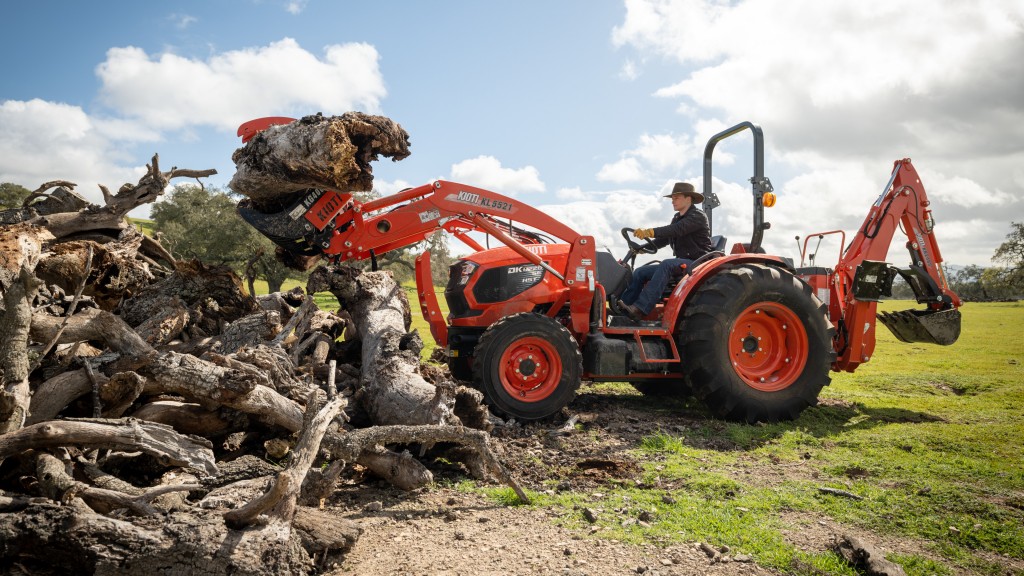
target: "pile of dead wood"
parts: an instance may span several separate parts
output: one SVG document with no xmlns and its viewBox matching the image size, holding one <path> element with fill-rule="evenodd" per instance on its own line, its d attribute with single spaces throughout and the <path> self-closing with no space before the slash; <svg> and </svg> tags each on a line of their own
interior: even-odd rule
<svg viewBox="0 0 1024 576">
<path fill-rule="evenodd" d="M 442 368 L 420 364 L 421 340 L 409 332 L 410 304 L 388 273 L 325 265 L 313 271 L 306 289 L 251 298 L 231 270 L 177 260 L 125 221 L 127 211 L 160 197 L 172 177 L 205 177 L 214 171 L 161 170 L 155 155 L 145 178 L 106 197 L 103 207 L 86 203 L 67 182 L 47 183 L 20 209 L 0 213 L 0 571 L 18 573 L 106 573 L 271 574 L 315 573 L 325 560 L 337 560 L 360 533 L 358 527 L 321 509 L 342 474 L 358 465 L 407 490 L 431 482 L 431 472 L 406 450 L 458 446 L 467 468 L 476 476 L 505 482 L 526 498 L 493 453 L 487 413 L 477 392 L 455 385 Z M 347 151 L 355 171 L 363 169 L 379 144 L 393 141 L 364 136 Z M 353 119 L 315 117 L 304 124 L 327 129 L 339 151 L 336 121 L 375 126 L 361 114 Z M 337 312 L 319 309 L 311 293 L 333 292 L 341 306 Z M 280 150 L 261 141 L 263 155 Z"/>
</svg>

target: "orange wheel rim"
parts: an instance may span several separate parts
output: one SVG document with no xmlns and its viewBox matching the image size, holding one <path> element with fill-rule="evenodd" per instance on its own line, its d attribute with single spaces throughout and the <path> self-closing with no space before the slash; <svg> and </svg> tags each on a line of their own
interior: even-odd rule
<svg viewBox="0 0 1024 576">
<path fill-rule="evenodd" d="M 503 389 L 515 399 L 524 402 L 538 402 L 550 396 L 557 388 L 562 376 L 562 360 L 550 342 L 538 337 L 525 337 L 514 341 L 502 354 L 499 367 L 499 376 Z"/>
<path fill-rule="evenodd" d="M 728 344 L 730 361 L 737 375 L 749 386 L 759 391 L 774 392 L 788 388 L 799 378 L 806 364 L 809 349 L 807 332 L 795 313 L 787 306 L 771 302 L 761 302 L 748 307 L 737 318 L 730 331 Z"/>
</svg>

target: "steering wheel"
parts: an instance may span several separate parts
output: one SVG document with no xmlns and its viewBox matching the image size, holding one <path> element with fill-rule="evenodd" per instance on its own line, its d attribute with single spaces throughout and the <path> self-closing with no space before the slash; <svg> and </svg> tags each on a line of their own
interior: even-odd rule
<svg viewBox="0 0 1024 576">
<path fill-rule="evenodd" d="M 634 228 L 622 228 L 621 233 L 624 239 L 625 239 L 630 250 L 634 254 L 641 254 L 639 253 L 653 254 L 657 252 L 659 248 L 649 239 L 642 244 L 635 241 L 630 238 L 630 233 L 634 232 Z"/>
</svg>

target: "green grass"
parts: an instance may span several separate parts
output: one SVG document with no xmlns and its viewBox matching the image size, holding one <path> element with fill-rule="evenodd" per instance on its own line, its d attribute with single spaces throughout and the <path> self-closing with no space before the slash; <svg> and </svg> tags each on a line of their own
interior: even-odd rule
<svg viewBox="0 0 1024 576">
<path fill-rule="evenodd" d="M 642 486 L 671 487 L 654 489 L 617 484 L 609 486 L 599 507 L 609 510 L 652 511 L 649 525 L 621 526 L 621 514 L 602 515 L 602 537 L 663 543 L 702 541 L 752 555 L 759 564 L 793 574 L 855 574 L 831 552 L 804 553 L 783 538 L 789 522 L 810 518 L 871 531 L 887 539 L 909 540 L 920 553 L 892 555 L 909 574 L 1019 574 L 996 560 L 1000 555 L 1024 561 L 1024 370 L 1024 306 L 1020 303 L 965 304 L 962 335 L 957 343 L 948 347 L 900 343 L 879 323 L 874 357 L 854 373 L 834 373 L 832 385 L 823 391 L 821 406 L 809 409 L 795 422 L 751 426 L 705 419 L 684 434 L 661 432 L 645 437 L 634 449 L 644 466 Z M 583 527 L 580 506 L 595 506 L 586 494 L 559 493 L 541 501 L 560 510 L 567 524 Z M 587 390 L 623 396 L 622 400 L 649 407 L 652 415 L 684 406 L 679 402 L 652 401 L 638 396 L 628 385 L 602 385 Z M 863 497 L 858 500 L 820 493 L 819 487 L 837 488 Z M 891 311 L 908 307 L 906 302 L 886 302 L 880 308 Z M 661 500 L 666 493 L 676 502 L 670 505 Z"/>
<path fill-rule="evenodd" d="M 153 221 L 148 219 L 128 218 L 129 222 L 137 227 L 143 233 L 148 236 L 153 236 L 155 230 Z"/>
</svg>

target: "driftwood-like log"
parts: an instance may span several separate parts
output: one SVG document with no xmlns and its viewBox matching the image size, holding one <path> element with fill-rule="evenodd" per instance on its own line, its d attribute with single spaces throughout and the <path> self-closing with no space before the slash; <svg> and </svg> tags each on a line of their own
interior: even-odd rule
<svg viewBox="0 0 1024 576">
<path fill-rule="evenodd" d="M 33 315 L 30 335 L 34 340 L 45 342 L 52 341 L 63 326 L 63 330 L 56 340 L 56 344 L 72 343 L 80 341 L 96 341 L 105 343 L 111 350 L 133 357 L 146 357 L 155 355 L 156 351 L 119 317 L 106 311 L 97 309 L 89 309 L 74 315 L 66 323 L 60 318 L 38 313 Z"/>
<path fill-rule="evenodd" d="M 27 268 L 30 272 L 34 271 L 42 252 L 43 245 L 54 238 L 46 229 L 24 224 L 17 225 L 0 227 L 0 289 L 6 289 L 19 278 L 23 269 Z"/>
<path fill-rule="evenodd" d="M 216 174 L 216 170 L 195 170 L 174 168 L 167 172 L 160 172 L 158 155 L 154 155 L 145 175 L 135 185 L 125 184 L 116 194 L 107 199 L 105 206 L 89 210 L 56 213 L 39 216 L 28 221 L 33 224 L 44 227 L 58 239 L 77 233 L 93 230 L 121 230 L 129 226 L 124 217 L 134 208 L 154 201 L 159 197 L 172 179 L 180 177 L 200 178 Z"/>
<path fill-rule="evenodd" d="M 483 470 L 492 475 L 496 479 L 512 488 L 522 502 L 528 503 L 529 499 L 518 483 L 503 466 L 492 448 L 489 434 L 483 431 L 457 426 L 414 426 L 395 425 L 391 426 L 377 426 L 340 433 L 330 433 L 325 436 L 323 446 L 330 454 L 332 459 L 355 461 L 366 451 L 374 451 L 377 447 L 393 444 L 416 444 L 431 446 L 441 443 L 453 443 L 463 445 L 473 449 L 480 458 Z"/>
<path fill-rule="evenodd" d="M 373 272 L 361 273 L 356 269 L 333 266 L 322 266 L 311 273 L 307 286 L 307 293 L 330 291 L 349 312 L 362 341 L 362 402 L 374 423 L 379 425 L 398 424 L 410 425 L 423 424 L 461 424 L 452 412 L 454 400 L 447 391 L 426 381 L 419 372 L 419 347 L 414 346 L 407 333 L 411 318 L 408 300 L 404 291 L 388 272 Z"/>
<path fill-rule="evenodd" d="M 347 403 L 347 398 L 340 396 L 333 398 L 314 416 L 309 417 L 315 404 L 312 395 L 307 405 L 307 415 L 302 432 L 292 454 L 292 459 L 287 468 L 278 475 L 270 491 L 241 508 L 230 511 L 224 515 L 230 526 L 239 527 L 250 524 L 256 516 L 272 509 L 271 515 L 284 522 L 290 523 L 295 513 L 295 508 L 302 484 L 319 450 L 320 444 L 330 422 L 343 410 Z"/>
<path fill-rule="evenodd" d="M 131 414 L 133 418 L 164 424 L 170 426 L 181 433 L 201 436 L 209 438 L 224 435 L 229 429 L 231 424 L 220 417 L 219 411 L 207 409 L 196 403 L 187 403 L 169 400 L 161 400 L 145 404 Z"/>
<path fill-rule="evenodd" d="M 219 513 L 205 510 L 173 511 L 159 517 L 115 519 L 104 515 L 80 512 L 65 506 L 31 503 L 17 514 L 0 514 L 0 558 L 48 573 L 55 572 L 65 573 L 71 567 L 78 573 L 105 576 L 148 576 L 154 574 L 188 574 L 192 576 L 220 576 L 226 574 L 261 576 L 308 573 L 312 564 L 299 536 L 288 531 L 260 530 L 235 531 L 228 529 Z"/>
<path fill-rule="evenodd" d="M 55 418 L 65 408 L 76 399 L 92 391 L 92 384 L 84 368 L 61 373 L 39 385 L 32 397 L 30 405 L 30 413 L 25 425 L 34 424 Z M 99 380 L 101 389 L 108 379 L 104 374 L 98 374 L 94 376 Z"/>
<path fill-rule="evenodd" d="M 54 181 L 45 183 L 24 200 L 22 208 L 0 211 L 0 226 L 21 223 L 40 215 L 51 214 L 61 212 L 76 212 L 86 207 L 88 203 L 85 199 L 73 191 L 76 184 L 65 181 Z M 44 193 L 51 188 L 57 188 L 49 194 Z"/>
<path fill-rule="evenodd" d="M 136 331 L 140 337 L 150 345 L 155 346 L 167 343 L 179 337 L 191 319 L 191 314 L 180 298 L 173 297 L 160 311 L 157 315 L 151 316 L 136 327 Z"/>
<path fill-rule="evenodd" d="M 233 190 L 248 197 L 256 209 L 265 212 L 276 212 L 287 206 L 296 192 L 310 188 L 325 188 L 342 191 L 370 191 L 372 187 L 372 169 L 369 164 L 383 155 L 397 161 L 409 156 L 409 137 L 405 130 L 389 118 L 357 112 L 349 112 L 339 116 L 325 117 L 321 115 L 306 116 L 292 123 L 270 127 L 256 135 L 244 146 L 235 151 L 232 157 L 237 169 L 228 186 Z"/>
<path fill-rule="evenodd" d="M 267 423 L 295 432 L 300 431 L 302 424 L 302 409 L 296 402 L 285 397 L 273 389 L 264 373 L 251 366 L 246 370 L 224 367 L 191 355 L 168 352 L 151 361 L 142 371 L 151 381 L 146 391 L 151 393 L 170 392 L 185 395 L 207 405 L 223 405 L 255 416 Z"/>
<path fill-rule="evenodd" d="M 0 434 L 17 430 L 22 427 L 29 413 L 30 393 L 28 378 L 29 374 L 29 361 L 27 352 L 29 331 L 32 318 L 32 301 L 42 283 L 31 274 L 30 261 L 25 262 L 18 277 L 4 293 L 4 311 L 0 312 Z"/>
<path fill-rule="evenodd" d="M 183 436 L 167 426 L 159 424 L 130 419 L 123 420 L 69 419 L 37 424 L 0 436 L 0 461 L 10 456 L 31 449 L 51 448 L 70 446 L 144 452 L 169 465 L 195 468 L 207 474 L 215 474 L 217 470 L 212 452 L 212 444 L 201 438 Z"/>
<path fill-rule="evenodd" d="M 105 488 L 97 488 L 74 480 L 68 472 L 64 463 L 50 454 L 43 453 L 37 457 L 37 477 L 46 495 L 56 501 L 65 503 L 77 497 L 89 503 L 97 503 L 103 511 L 118 508 L 126 508 L 138 515 L 144 516 L 155 515 L 158 511 L 150 504 L 155 498 L 168 493 L 203 489 L 201 485 L 194 484 L 186 485 L 167 485 L 143 491 L 122 492 Z"/>
<path fill-rule="evenodd" d="M 430 484 L 433 480 L 433 474 L 407 451 L 399 453 L 377 447 L 369 447 L 358 456 L 357 463 L 364 466 L 376 475 L 382 478 L 390 484 L 398 488 L 409 491 L 417 489 Z"/>
</svg>

